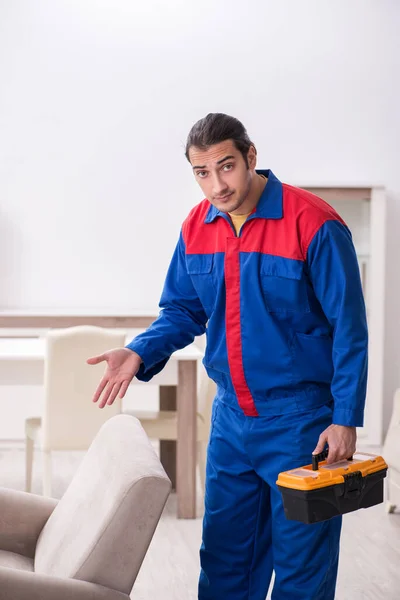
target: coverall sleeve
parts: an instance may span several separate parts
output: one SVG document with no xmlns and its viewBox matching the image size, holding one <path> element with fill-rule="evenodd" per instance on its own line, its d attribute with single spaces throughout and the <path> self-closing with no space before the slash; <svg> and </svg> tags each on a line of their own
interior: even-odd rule
<svg viewBox="0 0 400 600">
<path fill-rule="evenodd" d="M 207 317 L 187 271 L 185 256 L 185 243 L 181 232 L 180 237 L 168 270 L 159 306 L 161 310 L 157 319 L 147 330 L 132 340 L 126 347 L 137 353 L 142 359 L 142 364 L 136 376 L 140 381 L 148 381 L 163 369 L 173 352 L 192 343 L 195 337 L 204 334 L 206 327 Z"/>
<path fill-rule="evenodd" d="M 323 311 L 332 327 L 333 343 L 333 363 L 334 371 L 331 388 L 334 400 L 333 423 L 346 426 L 362 426 L 366 393 L 368 352 L 368 337 L 366 312 L 357 258 L 349 229 L 339 221 L 329 220 L 323 224 L 312 239 L 307 251 L 307 262 L 312 284 Z"/>
</svg>

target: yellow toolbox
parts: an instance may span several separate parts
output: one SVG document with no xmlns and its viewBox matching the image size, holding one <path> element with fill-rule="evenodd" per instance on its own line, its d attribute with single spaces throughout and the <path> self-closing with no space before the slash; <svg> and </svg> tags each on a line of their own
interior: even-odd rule
<svg viewBox="0 0 400 600">
<path fill-rule="evenodd" d="M 330 519 L 332 517 L 375 505 L 383 501 L 383 483 L 388 467 L 383 457 L 365 453 L 357 453 L 350 459 L 326 465 L 327 450 L 312 457 L 313 463 L 309 465 L 280 473 L 276 483 L 282 494 L 285 515 L 288 520 L 297 520 L 309 524 Z"/>
</svg>

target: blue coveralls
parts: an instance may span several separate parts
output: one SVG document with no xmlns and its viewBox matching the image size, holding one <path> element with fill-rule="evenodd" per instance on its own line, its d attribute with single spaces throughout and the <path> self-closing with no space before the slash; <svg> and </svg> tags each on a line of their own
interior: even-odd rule
<svg viewBox="0 0 400 600">
<path fill-rule="evenodd" d="M 208 374 L 217 383 L 217 394 L 213 407 L 207 466 L 199 600 L 264 600 L 274 571 L 273 600 L 330 600 L 334 598 L 338 561 L 341 517 L 311 525 L 287 520 L 284 515 L 281 496 L 275 484 L 279 472 L 309 463 L 320 433 L 332 423 L 348 426 L 362 426 L 367 377 L 367 329 L 365 308 L 357 260 L 349 229 L 331 206 L 306 191 L 283 184 L 269 171 L 258 171 L 269 179 L 255 211 L 248 217 L 238 237 L 230 219 L 205 200 L 193 209 L 185 221 L 167 276 L 160 304 L 160 315 L 150 328 L 127 346 L 143 357 L 138 379 L 148 381 L 165 366 L 172 352 L 187 345 L 206 331 L 207 345 L 204 361 Z"/>
</svg>

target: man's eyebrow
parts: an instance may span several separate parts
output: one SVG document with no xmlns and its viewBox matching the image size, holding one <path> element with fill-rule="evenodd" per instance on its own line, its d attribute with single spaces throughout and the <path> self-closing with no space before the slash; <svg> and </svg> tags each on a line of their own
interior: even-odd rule
<svg viewBox="0 0 400 600">
<path fill-rule="evenodd" d="M 228 160 L 230 160 L 236 158 L 232 155 L 229 155 L 218 161 L 217 162 L 218 166 L 219 165 Z M 198 169 L 205 169 L 206 167 L 206 165 L 200 166 L 197 165 L 192 167 L 193 170 Z"/>
<path fill-rule="evenodd" d="M 227 156 L 222 159 L 218 161 L 217 162 L 218 165 L 221 164 L 227 160 L 230 160 L 236 158 L 232 155 L 229 155 Z"/>
</svg>

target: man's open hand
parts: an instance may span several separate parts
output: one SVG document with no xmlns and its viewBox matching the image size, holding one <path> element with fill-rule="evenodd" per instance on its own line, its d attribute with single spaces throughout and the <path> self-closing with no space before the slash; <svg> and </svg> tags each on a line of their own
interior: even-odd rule
<svg viewBox="0 0 400 600">
<path fill-rule="evenodd" d="M 118 394 L 122 400 L 126 392 L 131 381 L 138 371 L 142 361 L 139 355 L 132 351 L 126 348 L 118 348 L 88 359 L 87 364 L 94 365 L 104 361 L 108 364 L 103 377 L 100 382 L 93 397 L 93 402 L 100 401 L 98 407 L 103 409 L 106 404 L 111 406 Z"/>
</svg>

